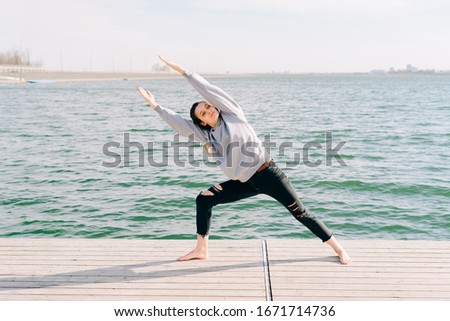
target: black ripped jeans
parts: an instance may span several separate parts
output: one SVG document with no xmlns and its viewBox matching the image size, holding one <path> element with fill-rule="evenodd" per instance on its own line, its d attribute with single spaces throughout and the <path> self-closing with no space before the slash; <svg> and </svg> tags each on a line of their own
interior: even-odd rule
<svg viewBox="0 0 450 321">
<path fill-rule="evenodd" d="M 279 169 L 275 163 L 271 161 L 268 167 L 261 171 L 254 174 L 247 182 L 243 183 L 237 180 L 230 180 L 208 189 L 214 195 L 203 195 L 201 192 L 196 198 L 197 212 L 196 216 L 197 232 L 200 235 L 207 235 L 209 231 L 212 212 L 212 209 L 215 205 L 229 203 L 260 194 L 265 194 L 270 196 L 282 204 L 295 218 L 309 229 L 324 242 L 328 241 L 332 235 L 330 231 L 321 220 L 308 211 L 299 199 L 292 185 L 284 173 Z"/>
</svg>

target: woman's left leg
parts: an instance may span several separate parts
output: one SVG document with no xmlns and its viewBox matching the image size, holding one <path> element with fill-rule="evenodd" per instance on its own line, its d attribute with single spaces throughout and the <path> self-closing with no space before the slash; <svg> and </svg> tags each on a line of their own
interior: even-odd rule
<svg viewBox="0 0 450 321">
<path fill-rule="evenodd" d="M 351 262 L 351 258 L 337 241 L 331 232 L 321 220 L 313 214 L 303 205 L 289 180 L 283 172 L 275 165 L 260 173 L 266 176 L 265 180 L 271 180 L 271 184 L 261 190 L 261 192 L 272 197 L 285 206 L 294 217 L 324 242 L 331 246 L 338 256 L 342 264 L 348 264 Z M 258 179 L 263 179 L 263 176 Z"/>
<path fill-rule="evenodd" d="M 262 188 L 260 192 L 270 196 L 283 205 L 298 221 L 304 225 L 314 234 L 324 242 L 328 241 L 332 236 L 331 232 L 320 219 L 310 212 L 303 204 L 300 200 L 292 185 L 284 173 L 275 165 L 260 173 L 264 175 L 265 180 L 270 181 L 270 184 Z"/>
</svg>

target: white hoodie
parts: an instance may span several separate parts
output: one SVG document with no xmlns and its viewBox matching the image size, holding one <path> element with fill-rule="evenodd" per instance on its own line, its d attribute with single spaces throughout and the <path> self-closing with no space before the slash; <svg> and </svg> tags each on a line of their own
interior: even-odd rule
<svg viewBox="0 0 450 321">
<path fill-rule="evenodd" d="M 183 75 L 188 81 L 199 93 L 206 100 L 220 111 L 220 116 L 216 126 L 208 130 L 194 124 L 192 120 L 184 118 L 174 112 L 159 105 L 155 109 L 161 117 L 164 120 L 176 131 L 183 136 L 188 136 L 193 135 L 194 139 L 207 146 L 208 150 L 212 151 L 218 165 L 227 177 L 231 179 L 243 182 L 247 181 L 257 170 L 263 163 L 270 160 L 270 156 L 265 150 L 252 127 L 247 121 L 241 108 L 231 97 L 218 87 L 210 84 L 207 80 L 197 74 L 186 71 Z"/>
</svg>

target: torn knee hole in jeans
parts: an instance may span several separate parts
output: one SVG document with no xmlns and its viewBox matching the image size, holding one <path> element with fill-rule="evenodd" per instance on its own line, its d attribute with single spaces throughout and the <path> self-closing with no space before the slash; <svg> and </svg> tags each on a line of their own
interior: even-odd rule
<svg viewBox="0 0 450 321">
<path fill-rule="evenodd" d="M 201 194 L 205 196 L 213 196 L 223 190 L 222 186 L 220 184 L 216 184 L 218 185 L 213 186 L 207 190 L 203 191 Z"/>
<path fill-rule="evenodd" d="M 295 202 L 289 205 L 288 206 L 289 210 L 293 212 L 298 210 L 299 208 L 299 206 L 296 206 L 294 209 L 293 207 L 298 204 Z"/>
<path fill-rule="evenodd" d="M 304 218 L 305 216 L 305 212 L 303 212 L 301 213 L 296 215 L 297 218 Z"/>
<path fill-rule="evenodd" d="M 305 215 L 305 210 L 304 210 L 299 213 L 296 213 L 300 211 L 300 206 L 297 205 L 297 202 L 291 203 L 293 204 L 288 205 L 288 207 L 292 214 L 293 214 L 298 218 L 303 218 Z"/>
</svg>

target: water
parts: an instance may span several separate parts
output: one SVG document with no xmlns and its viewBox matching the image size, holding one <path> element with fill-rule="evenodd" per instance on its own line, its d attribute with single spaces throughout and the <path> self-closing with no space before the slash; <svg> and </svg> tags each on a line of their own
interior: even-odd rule
<svg viewBox="0 0 450 321">
<path fill-rule="evenodd" d="M 184 168 L 175 164 L 173 147 L 168 149 L 168 155 L 163 155 L 163 142 L 174 142 L 174 133 L 141 98 L 135 89 L 138 83 L 152 90 L 159 103 L 188 117 L 188 109 L 199 97 L 184 79 L 158 79 L 160 80 L 60 83 L 5 86 L 0 87 L 0 131 L 1 135 L 0 174 L 0 237 L 138 238 L 143 239 L 193 239 L 195 231 L 195 197 L 201 191 L 226 179 L 219 169 L 198 161 L 195 166 L 187 163 L 190 157 L 201 161 L 202 149 L 197 143 L 191 149 L 181 148 L 181 160 L 187 164 Z M 317 215 L 342 239 L 415 239 L 450 240 L 450 125 L 450 76 L 377 76 L 361 75 L 357 76 L 299 76 L 210 78 L 212 82 L 222 87 L 240 103 L 261 139 L 268 135 L 278 147 L 270 150 L 276 162 L 284 169 L 306 206 Z M 214 208 L 211 234 L 213 238 L 230 239 L 314 237 L 281 206 L 266 196 L 257 197 Z M 324 147 L 310 149 L 309 160 L 322 162 L 321 166 L 311 167 L 301 162 L 296 166 L 288 165 L 309 141 Z M 130 134 L 130 140 L 144 145 L 144 166 L 139 166 L 139 151 L 137 147 L 129 149 L 130 166 L 124 166 L 124 133 Z M 338 152 L 346 166 L 331 158 L 332 166 L 326 166 L 326 132 L 332 133 L 332 147 L 345 143 Z M 120 155 L 122 163 L 116 167 L 101 166 L 103 162 L 111 162 L 115 159 L 104 154 L 103 145 L 109 142 L 119 142 L 121 147 L 108 149 Z M 153 162 L 168 163 L 159 167 L 149 165 L 148 156 Z M 283 155 L 278 148 L 283 143 L 289 144 Z"/>
</svg>

